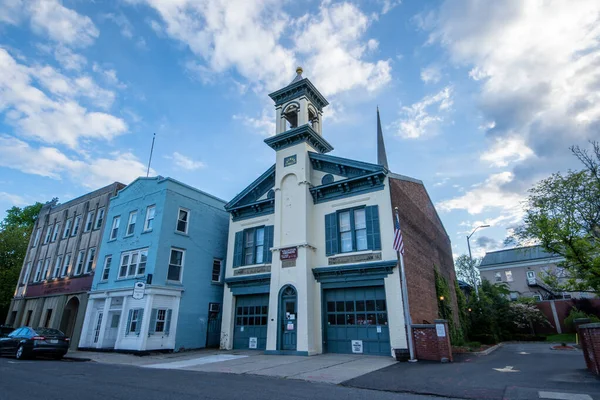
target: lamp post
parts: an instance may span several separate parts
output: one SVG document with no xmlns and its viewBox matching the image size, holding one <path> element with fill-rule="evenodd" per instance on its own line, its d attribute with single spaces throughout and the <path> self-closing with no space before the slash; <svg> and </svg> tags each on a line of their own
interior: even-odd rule
<svg viewBox="0 0 600 400">
<path fill-rule="evenodd" d="M 481 225 L 477 227 L 472 231 L 470 235 L 467 236 L 467 240 L 469 255 L 471 266 L 472 281 L 474 285 L 475 289 L 476 296 L 478 297 L 478 287 L 476 278 L 475 273 L 475 267 L 473 263 L 470 245 L 470 239 L 472 236 L 478 229 L 490 227 L 491 226 L 487 224 L 485 225 Z"/>
</svg>

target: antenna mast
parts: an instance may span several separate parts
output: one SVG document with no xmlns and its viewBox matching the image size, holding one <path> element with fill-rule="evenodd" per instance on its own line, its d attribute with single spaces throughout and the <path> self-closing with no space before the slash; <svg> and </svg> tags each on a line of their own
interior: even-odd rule
<svg viewBox="0 0 600 400">
<path fill-rule="evenodd" d="M 156 135 L 154 132 L 153 136 L 152 143 L 149 160 L 148 162 L 147 173 L 146 177 L 148 177 L 149 176 L 149 172 L 152 158 L 154 145 L 155 141 L 155 137 Z"/>
</svg>

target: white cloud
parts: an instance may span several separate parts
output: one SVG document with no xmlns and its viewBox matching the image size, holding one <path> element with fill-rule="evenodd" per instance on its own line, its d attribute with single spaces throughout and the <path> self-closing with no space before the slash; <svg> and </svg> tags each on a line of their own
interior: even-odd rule
<svg viewBox="0 0 600 400">
<path fill-rule="evenodd" d="M 3 202 L 7 202 L 12 205 L 15 206 L 23 206 L 27 204 L 27 202 L 22 196 L 5 192 L 1 191 L 0 192 L 0 201 Z"/>
<path fill-rule="evenodd" d="M 64 76 L 49 66 L 36 66 L 30 67 L 19 63 L 5 50 L 0 47 L 0 113 L 5 113 L 5 122 L 14 126 L 20 135 L 36 138 L 50 144 L 61 143 L 73 148 L 77 147 L 78 141 L 83 138 L 103 139 L 107 140 L 126 132 L 128 127 L 123 120 L 107 113 L 91 111 L 77 102 L 78 97 L 88 99 L 93 105 L 108 109 L 114 99 L 114 93 L 101 88 L 86 76 L 71 78 Z M 34 81 L 38 82 L 40 87 L 34 86 Z"/>
<path fill-rule="evenodd" d="M 380 3 L 382 3 L 382 9 L 381 13 L 384 14 L 388 13 L 390 11 L 397 6 L 401 4 L 401 0 L 380 0 Z"/>
<path fill-rule="evenodd" d="M 106 69 L 102 67 L 98 64 L 94 63 L 92 70 L 97 73 L 109 84 L 120 89 L 123 89 L 127 87 L 127 85 L 119 81 L 116 70 L 112 69 Z"/>
<path fill-rule="evenodd" d="M 524 139 L 517 136 L 503 138 L 501 137 L 496 139 L 494 145 L 488 150 L 481 154 L 480 159 L 483 161 L 489 162 L 492 167 L 505 167 L 510 163 L 522 161 L 534 155 L 532 150 L 526 145 Z"/>
<path fill-rule="evenodd" d="M 401 107 L 402 118 L 395 122 L 394 125 L 398 130 L 398 136 L 405 138 L 412 139 L 419 138 L 427 134 L 434 133 L 437 128 L 444 120 L 444 114 L 449 110 L 453 103 L 452 95 L 453 89 L 451 86 L 447 86 L 435 95 L 426 96 L 420 101 L 409 106 Z"/>
<path fill-rule="evenodd" d="M 258 133 L 262 135 L 267 137 L 275 135 L 276 131 L 276 126 L 273 118 L 266 108 L 262 113 L 260 117 L 256 118 L 245 115 L 234 115 L 232 119 L 242 121 L 243 124 L 251 128 Z"/>
<path fill-rule="evenodd" d="M 145 175 L 146 167 L 130 152 L 111 152 L 110 157 L 90 158 L 79 158 L 75 156 L 68 156 L 55 147 L 42 147 L 34 148 L 24 141 L 10 136 L 0 136 L 0 166 L 15 169 L 30 174 L 38 175 L 61 180 L 65 175 L 75 182 L 89 188 L 96 188 L 117 181 L 128 183 L 139 176 Z"/>
<path fill-rule="evenodd" d="M 55 42 L 76 47 L 83 47 L 91 45 L 99 35 L 99 31 L 89 17 L 82 15 L 71 9 L 65 7 L 57 0 L 29 0 L 25 1 L 11 0 L 0 0 L 0 8 L 2 11 L 0 18 L 0 22 L 16 25 L 25 20 L 29 20 L 33 32 L 40 36 L 47 38 Z"/>
<path fill-rule="evenodd" d="M 121 34 L 126 38 L 132 39 L 134 35 L 134 29 L 132 24 L 128 18 L 122 13 L 116 14 L 112 13 L 102 14 L 101 18 L 107 20 L 111 21 L 117 25 L 120 29 Z"/>
<path fill-rule="evenodd" d="M 174 152 L 171 156 L 165 156 L 165 158 L 173 160 L 176 165 L 181 168 L 190 171 L 194 171 L 206 167 L 205 163 L 201 161 L 195 160 L 189 157 L 183 155 L 178 152 Z"/>
<path fill-rule="evenodd" d="M 55 48 L 54 55 L 56 59 L 62 66 L 64 68 L 68 70 L 80 71 L 87 63 L 87 59 L 83 56 L 79 54 L 75 53 L 67 47 L 58 44 Z"/>
<path fill-rule="evenodd" d="M 484 182 L 474 186 L 464 194 L 457 197 L 439 202 L 436 206 L 443 211 L 464 210 L 473 215 L 477 215 L 489 211 L 493 211 L 501 213 L 503 217 L 494 221 L 488 220 L 489 225 L 500 223 L 498 222 L 508 220 L 515 222 L 521 220 L 523 213 L 522 202 L 526 199 L 523 195 L 504 190 L 503 186 L 511 182 L 514 178 L 514 174 L 510 172 L 501 172 L 490 176 Z"/>
<path fill-rule="evenodd" d="M 366 54 L 376 51 L 377 41 L 363 37 L 371 21 L 360 9 L 349 3 L 332 4 L 327 1 L 323 2 L 317 14 L 307 14 L 293 20 L 282 8 L 282 3 L 275 0 L 228 0 L 202 1 L 182 0 L 177 2 L 158 0 L 128 0 L 135 3 L 144 2 L 154 8 L 162 18 L 163 26 L 153 20 L 149 22 L 154 30 L 186 44 L 199 59 L 186 65 L 186 69 L 199 73 L 202 81 L 211 82 L 211 77 L 234 70 L 250 82 L 257 91 L 278 89 L 292 81 L 294 68 L 301 60 L 306 73 L 326 96 L 356 88 L 363 88 L 373 92 L 391 80 L 391 60 L 365 61 Z M 390 7 L 397 2 L 389 2 Z"/>
<path fill-rule="evenodd" d="M 425 83 L 437 83 L 440 81 L 441 77 L 441 70 L 439 66 L 435 65 L 431 65 L 422 69 L 421 70 L 421 80 Z"/>
</svg>

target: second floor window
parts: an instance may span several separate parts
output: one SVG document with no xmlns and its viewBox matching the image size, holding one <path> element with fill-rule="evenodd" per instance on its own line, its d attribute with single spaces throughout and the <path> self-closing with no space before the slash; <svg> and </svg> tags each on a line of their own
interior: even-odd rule
<svg viewBox="0 0 600 400">
<path fill-rule="evenodd" d="M 178 211 L 178 216 L 176 230 L 177 232 L 186 233 L 187 235 L 188 229 L 189 210 L 182 209 L 180 208 Z"/>
<path fill-rule="evenodd" d="M 155 210 L 156 212 L 155 206 L 148 206 L 146 210 L 146 214 L 144 226 L 144 231 L 152 230 L 153 228 L 153 223 L 155 216 Z"/>
<path fill-rule="evenodd" d="M 35 282 L 39 282 L 41 279 L 42 273 L 42 269 L 43 261 L 41 260 L 37 262 L 36 271 L 34 279 Z"/>
<path fill-rule="evenodd" d="M 72 235 L 72 236 L 76 236 L 79 230 L 80 225 L 81 221 L 81 216 L 77 216 L 75 219 Z"/>
<path fill-rule="evenodd" d="M 113 240 L 117 238 L 119 226 L 120 224 L 120 216 L 117 216 L 113 218 L 113 221 L 110 234 L 110 240 Z"/>
<path fill-rule="evenodd" d="M 66 254 L 65 257 L 61 273 L 61 277 L 63 277 L 67 276 L 70 264 L 71 258 L 71 254 Z"/>
<path fill-rule="evenodd" d="M 62 256 L 58 256 L 56 259 L 54 269 L 52 274 L 52 278 L 57 278 L 61 275 L 60 274 L 62 263 L 61 264 L 62 259 Z"/>
<path fill-rule="evenodd" d="M 25 271 L 23 277 L 22 283 L 25 284 L 27 283 L 31 270 L 32 263 L 30 262 L 29 261 L 26 265 Z"/>
<path fill-rule="evenodd" d="M 71 228 L 72 220 L 70 219 L 68 219 L 65 224 L 65 228 L 63 232 L 63 237 L 61 238 L 65 239 L 69 236 Z"/>
<path fill-rule="evenodd" d="M 121 257 L 121 261 L 119 269 L 119 278 L 130 278 L 144 275 L 147 262 L 148 249 L 141 249 L 122 253 Z"/>
<path fill-rule="evenodd" d="M 171 249 L 170 259 L 168 269 L 167 280 L 172 281 L 181 281 L 183 265 L 184 261 L 184 250 L 178 249 Z"/>
<path fill-rule="evenodd" d="M 105 260 L 102 275 L 102 280 L 108 280 L 111 265 L 112 261 L 112 257 L 113 256 L 109 255 L 105 257 Z"/>
<path fill-rule="evenodd" d="M 48 272 L 50 265 L 51 258 L 47 258 L 44 263 L 44 266 L 43 271 L 41 276 L 41 280 L 46 280 Z"/>
<path fill-rule="evenodd" d="M 89 211 L 87 214 L 84 230 L 84 232 L 87 232 L 91 230 L 93 225 L 94 213 L 93 211 Z"/>
<path fill-rule="evenodd" d="M 212 282 L 218 283 L 222 281 L 221 280 L 222 260 L 218 259 L 214 259 L 213 262 L 212 275 L 212 279 L 211 277 Z"/>
<path fill-rule="evenodd" d="M 75 272 L 74 275 L 80 275 L 83 271 L 83 266 L 84 262 L 85 252 L 84 250 L 81 250 L 78 255 L 75 268 Z"/>
<path fill-rule="evenodd" d="M 235 238 L 233 267 L 248 265 L 270 263 L 272 259 L 272 255 L 270 249 L 273 245 L 273 225 L 251 228 L 236 233 Z"/>
<path fill-rule="evenodd" d="M 502 281 L 502 277 L 500 272 L 496 272 L 495 275 L 495 280 L 496 282 L 500 282 Z"/>
<path fill-rule="evenodd" d="M 52 227 L 50 226 L 48 226 L 44 240 L 44 244 L 46 244 L 50 242 L 51 235 L 52 231 Z"/>
<path fill-rule="evenodd" d="M 137 217 L 137 211 L 134 211 L 129 214 L 129 218 L 127 228 L 126 235 L 133 235 L 135 228 Z"/>
<path fill-rule="evenodd" d="M 104 218 L 105 210 L 104 208 L 100 208 L 99 210 L 98 208 L 98 213 L 96 217 L 96 221 L 94 227 L 94 229 L 100 229 L 102 225 Z"/>
<path fill-rule="evenodd" d="M 37 229 L 35 235 L 32 247 L 36 247 L 38 245 L 41 233 L 41 229 Z"/>
<path fill-rule="evenodd" d="M 505 271 L 506 278 L 507 282 L 512 282 L 513 280 L 512 271 Z"/>
<path fill-rule="evenodd" d="M 93 267 L 96 249 L 94 248 L 90 248 L 88 251 L 88 255 L 86 263 L 85 271 L 86 273 L 90 273 L 92 271 Z"/>
<path fill-rule="evenodd" d="M 52 237 L 52 242 L 54 242 L 57 240 L 60 229 L 60 223 L 56 223 L 54 226 Z"/>
<path fill-rule="evenodd" d="M 325 215 L 325 241 L 326 255 L 329 256 L 340 253 L 344 253 L 369 250 L 381 250 L 381 241 L 378 211 L 378 206 L 375 205 L 344 210 Z"/>
</svg>

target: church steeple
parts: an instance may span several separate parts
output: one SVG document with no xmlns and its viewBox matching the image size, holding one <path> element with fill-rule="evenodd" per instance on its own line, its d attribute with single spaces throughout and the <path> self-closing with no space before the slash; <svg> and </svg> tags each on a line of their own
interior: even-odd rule
<svg viewBox="0 0 600 400">
<path fill-rule="evenodd" d="M 387 159 L 386 151 L 383 136 L 381 125 L 379 109 L 377 106 L 377 164 L 382 165 L 387 169 L 389 169 Z"/>
</svg>

